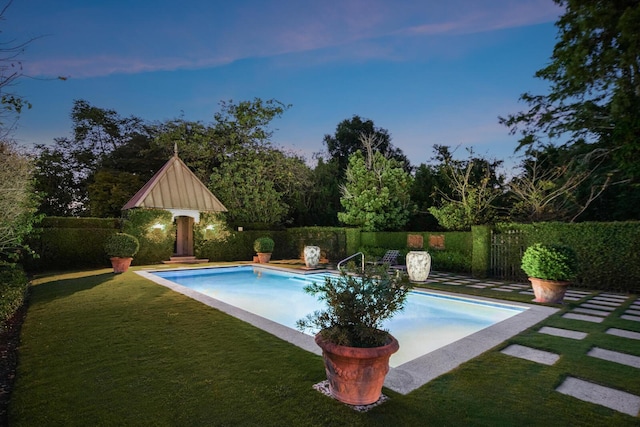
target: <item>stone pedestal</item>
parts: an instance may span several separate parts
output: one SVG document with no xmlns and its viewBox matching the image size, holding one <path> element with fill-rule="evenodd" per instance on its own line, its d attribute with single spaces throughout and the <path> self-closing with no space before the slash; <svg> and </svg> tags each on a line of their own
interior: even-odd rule
<svg viewBox="0 0 640 427">
<path fill-rule="evenodd" d="M 431 268 L 431 259 L 430 254 L 426 251 L 410 251 L 406 256 L 406 261 L 407 271 L 409 278 L 412 282 L 426 282 Z"/>
</svg>

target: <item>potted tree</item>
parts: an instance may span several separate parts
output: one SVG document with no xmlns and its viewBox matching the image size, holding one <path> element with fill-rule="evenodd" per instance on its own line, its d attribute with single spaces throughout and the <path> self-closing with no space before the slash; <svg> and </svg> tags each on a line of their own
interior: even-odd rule
<svg viewBox="0 0 640 427">
<path fill-rule="evenodd" d="M 104 244 L 104 250 L 108 257 L 110 257 L 114 273 L 122 273 L 128 270 L 134 255 L 139 251 L 139 241 L 135 236 L 124 233 L 115 233 L 107 238 Z"/>
<path fill-rule="evenodd" d="M 254 242 L 254 249 L 256 252 L 260 263 L 269 263 L 275 244 L 275 242 L 269 237 L 258 237 Z"/>
<path fill-rule="evenodd" d="M 330 393 L 337 399 L 350 405 L 365 405 L 375 403 L 380 397 L 384 380 L 389 369 L 389 357 L 399 349 L 399 342 L 386 330 L 382 329 L 382 322 L 390 318 L 403 307 L 411 287 L 405 275 L 389 275 L 385 266 L 370 266 L 361 274 L 350 273 L 344 270 L 339 278 L 326 277 L 324 283 L 314 283 L 305 287 L 307 293 L 315 295 L 327 305 L 326 310 L 317 311 L 298 321 L 296 326 L 302 331 L 309 330 L 316 332 L 315 341 L 322 350 Z"/>
<path fill-rule="evenodd" d="M 575 252 L 570 247 L 561 245 L 535 243 L 527 248 L 524 253 L 522 258 L 521 265 L 522 270 L 527 274 L 534 290 L 535 297 L 534 301 L 545 303 L 562 303 L 567 288 L 571 280 L 576 277 L 577 265 L 577 258 Z"/>
</svg>

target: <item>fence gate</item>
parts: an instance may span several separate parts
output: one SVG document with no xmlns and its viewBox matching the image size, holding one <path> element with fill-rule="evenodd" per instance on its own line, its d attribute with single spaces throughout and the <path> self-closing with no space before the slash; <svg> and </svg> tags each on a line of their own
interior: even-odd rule
<svg viewBox="0 0 640 427">
<path fill-rule="evenodd" d="M 504 279 L 513 280 L 519 280 L 526 279 L 526 277 L 520 268 L 520 262 L 524 249 L 524 233 L 519 230 L 509 230 L 499 231 L 493 230 L 491 237 L 491 260 L 490 269 L 491 276 Z"/>
</svg>

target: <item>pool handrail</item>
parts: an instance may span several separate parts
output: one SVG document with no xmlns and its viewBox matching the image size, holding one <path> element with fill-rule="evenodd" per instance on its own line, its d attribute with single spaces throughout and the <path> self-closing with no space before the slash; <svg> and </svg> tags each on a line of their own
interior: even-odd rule
<svg viewBox="0 0 640 427">
<path fill-rule="evenodd" d="M 341 265 L 345 262 L 359 255 L 361 255 L 362 259 L 362 271 L 364 274 L 365 266 L 365 256 L 363 252 L 358 252 L 340 261 L 337 265 L 337 270 L 340 271 Z"/>
</svg>

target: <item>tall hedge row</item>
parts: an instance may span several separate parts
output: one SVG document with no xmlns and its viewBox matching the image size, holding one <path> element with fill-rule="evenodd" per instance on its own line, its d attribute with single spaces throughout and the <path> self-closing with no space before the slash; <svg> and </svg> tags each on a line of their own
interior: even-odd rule
<svg viewBox="0 0 640 427">
<path fill-rule="evenodd" d="M 575 286 L 596 289 L 605 289 L 619 291 L 640 291 L 640 232 L 640 222 L 588 222 L 571 224 L 555 222 L 522 224 L 502 224 L 497 227 L 498 231 L 513 230 L 519 230 L 523 233 L 521 250 L 536 242 L 545 243 L 558 243 L 567 245 L 573 248 L 577 253 L 579 266 L 578 277 L 574 282 Z"/>
</svg>

